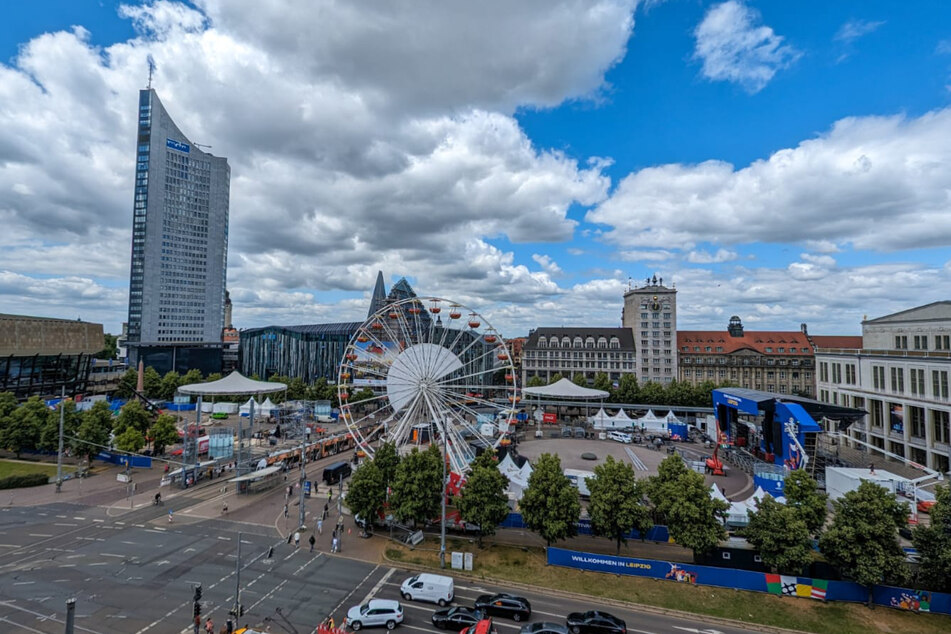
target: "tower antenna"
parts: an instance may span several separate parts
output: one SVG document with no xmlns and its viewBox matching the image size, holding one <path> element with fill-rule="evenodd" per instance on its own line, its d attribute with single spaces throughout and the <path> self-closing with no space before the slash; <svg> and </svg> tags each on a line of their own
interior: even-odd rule
<svg viewBox="0 0 951 634">
<path fill-rule="evenodd" d="M 148 89 L 151 89 L 152 83 L 153 74 L 156 68 L 156 65 L 154 59 L 150 53 L 147 57 L 147 61 L 149 70 Z"/>
</svg>

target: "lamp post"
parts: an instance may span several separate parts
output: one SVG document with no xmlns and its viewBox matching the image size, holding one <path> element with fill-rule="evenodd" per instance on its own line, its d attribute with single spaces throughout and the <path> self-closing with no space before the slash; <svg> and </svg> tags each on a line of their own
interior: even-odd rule
<svg viewBox="0 0 951 634">
<path fill-rule="evenodd" d="M 444 569 L 446 566 L 446 491 L 447 487 L 446 476 L 446 464 L 448 459 L 446 426 L 448 422 L 444 420 L 442 432 L 443 446 L 442 469 L 441 504 L 441 520 L 440 543 L 440 552 L 439 556 L 440 562 L 440 568 Z"/>
<path fill-rule="evenodd" d="M 305 527 L 305 500 L 304 489 L 306 477 L 306 443 L 302 441 L 301 448 L 301 458 L 299 482 L 299 528 L 301 529 Z"/>
<path fill-rule="evenodd" d="M 63 481 L 62 472 L 62 466 L 64 443 L 64 428 L 65 384 L 62 386 L 61 397 L 59 407 L 60 411 L 59 424 L 58 454 L 57 455 L 57 475 L 55 489 L 55 493 L 60 493 Z"/>
</svg>

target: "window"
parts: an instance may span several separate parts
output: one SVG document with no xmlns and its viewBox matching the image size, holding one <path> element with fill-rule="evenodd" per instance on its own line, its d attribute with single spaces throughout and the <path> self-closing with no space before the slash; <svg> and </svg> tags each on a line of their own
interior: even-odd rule
<svg viewBox="0 0 951 634">
<path fill-rule="evenodd" d="M 903 393 L 904 389 L 904 368 L 893 367 L 890 369 L 891 379 L 891 391 L 899 393 Z"/>
<path fill-rule="evenodd" d="M 951 415 L 948 411 L 936 410 L 932 410 L 933 432 L 933 442 L 946 444 L 951 443 Z"/>
<path fill-rule="evenodd" d="M 913 369 L 910 370 L 910 386 L 912 394 L 924 396 L 925 394 L 925 388 L 924 369 Z"/>
<path fill-rule="evenodd" d="M 773 351 L 772 347 L 766 347 L 765 349 L 766 353 L 772 353 Z"/>
<path fill-rule="evenodd" d="M 903 335 L 895 335 L 895 349 L 908 349 L 908 345 L 907 336 Z"/>
<path fill-rule="evenodd" d="M 872 366 L 873 378 L 873 385 L 874 389 L 879 390 L 886 390 L 885 379 L 885 370 L 884 366 Z"/>
<path fill-rule="evenodd" d="M 925 438 L 925 411 L 923 408 L 911 406 L 909 407 L 910 431 L 912 437 L 923 439 Z"/>
<path fill-rule="evenodd" d="M 840 384 L 842 382 L 841 363 L 831 363 L 832 371 L 832 382 L 836 384 Z"/>
<path fill-rule="evenodd" d="M 914 350 L 927 350 L 928 346 L 927 335 L 920 335 L 922 336 L 915 335 L 913 338 Z"/>
<path fill-rule="evenodd" d="M 935 335 L 935 350 L 951 350 L 951 335 Z"/>
<path fill-rule="evenodd" d="M 847 384 L 854 385 L 856 384 L 856 369 L 854 364 L 847 364 L 845 367 L 845 374 L 846 376 L 845 381 Z"/>
<path fill-rule="evenodd" d="M 822 361 L 819 366 L 820 374 L 820 382 L 828 382 L 828 363 Z"/>
<path fill-rule="evenodd" d="M 870 423 L 873 428 L 882 428 L 884 419 L 883 414 L 883 402 L 881 401 L 873 399 L 869 401 L 869 415 Z"/>
<path fill-rule="evenodd" d="M 933 398 L 943 398 L 947 399 L 949 395 L 948 371 L 944 371 L 932 370 L 933 390 Z"/>
</svg>

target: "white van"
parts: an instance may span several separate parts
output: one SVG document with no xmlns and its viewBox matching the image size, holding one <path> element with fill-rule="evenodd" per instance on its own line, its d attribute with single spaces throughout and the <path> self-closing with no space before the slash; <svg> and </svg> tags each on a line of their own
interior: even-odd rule
<svg viewBox="0 0 951 634">
<path fill-rule="evenodd" d="M 632 438 L 630 434 L 625 433 L 618 431 L 612 431 L 608 433 L 608 439 L 625 444 L 632 444 Z"/>
<path fill-rule="evenodd" d="M 433 602 L 444 607 L 454 599 L 454 583 L 452 578 L 428 573 L 421 573 L 405 580 L 401 586 L 401 595 L 406 600 L 416 600 Z"/>
</svg>

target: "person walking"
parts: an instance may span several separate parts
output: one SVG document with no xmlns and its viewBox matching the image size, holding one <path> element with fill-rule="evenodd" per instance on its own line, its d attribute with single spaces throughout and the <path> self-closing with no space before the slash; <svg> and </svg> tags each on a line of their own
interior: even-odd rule
<svg viewBox="0 0 951 634">
<path fill-rule="evenodd" d="M 332 541 L 332 543 L 331 552 L 334 553 L 338 552 L 339 544 L 339 539 L 335 536 Z"/>
<path fill-rule="evenodd" d="M 214 625 L 213 621 L 211 617 L 210 617 L 206 620 L 204 629 L 207 634 L 214 634 Z"/>
<path fill-rule="evenodd" d="M 283 512 L 284 514 L 284 518 L 288 518 L 289 511 L 288 504 L 285 504 L 284 507 Z"/>
<path fill-rule="evenodd" d="M 173 521 L 173 512 L 170 508 L 168 512 L 168 523 L 172 523 Z"/>
<path fill-rule="evenodd" d="M 317 530 L 318 534 L 322 534 L 323 519 L 319 518 L 317 521 Z"/>
<path fill-rule="evenodd" d="M 294 540 L 295 546 L 299 548 L 300 538 L 300 533 L 301 532 L 297 531 L 294 534 Z"/>
<path fill-rule="evenodd" d="M 311 554 L 314 550 L 316 540 L 315 536 L 312 533 L 309 538 L 310 550 Z"/>
</svg>

